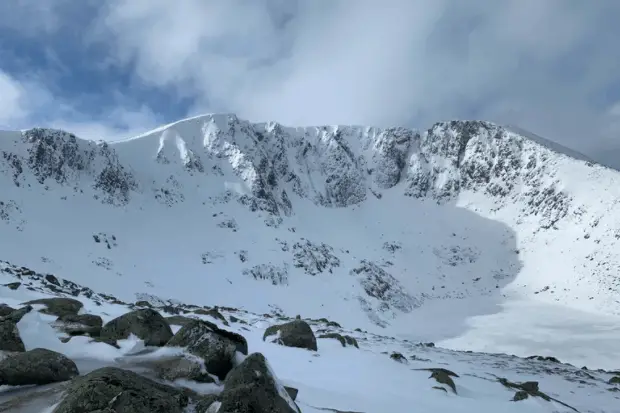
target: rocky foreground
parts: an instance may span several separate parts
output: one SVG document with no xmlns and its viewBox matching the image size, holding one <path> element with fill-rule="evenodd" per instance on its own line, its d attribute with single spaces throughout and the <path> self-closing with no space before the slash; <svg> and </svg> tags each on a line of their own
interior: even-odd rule
<svg viewBox="0 0 620 413">
<path fill-rule="evenodd" d="M 320 361 L 332 352 L 342 358 L 330 375 L 343 376 L 340 382 L 369 380 L 379 393 L 380 382 L 394 379 L 383 375 L 385 371 L 403 375 L 401 380 L 420 401 L 420 412 L 437 405 L 438 411 L 486 411 L 488 394 L 493 394 L 492 401 L 501 411 L 610 412 L 619 405 L 620 373 L 574 367 L 549 357 L 518 358 L 513 356 L 454 352 L 437 348 L 431 343 L 413 343 L 367 333 L 359 329 L 348 330 L 335 321 L 292 318 L 277 313 L 257 315 L 239 309 L 164 302 L 155 298 L 127 303 L 51 275 L 4 263 L 0 283 L 0 412 L 93 413 L 183 413 L 288 413 L 326 411 L 346 413 L 379 411 L 374 407 L 358 408 L 360 401 L 340 399 L 338 407 L 321 405 L 314 393 L 304 396 L 304 388 L 286 385 L 278 377 L 264 352 L 285 354 L 289 361 L 302 360 L 294 370 L 300 384 L 317 371 L 312 365 L 328 366 Z M 365 353 L 371 353 L 376 377 L 360 377 L 358 362 Z M 41 340 L 51 348 L 33 347 L 33 339 L 47 331 L 54 331 L 53 341 Z M 75 350 L 88 347 L 117 356 L 100 359 Z M 256 351 L 246 337 L 260 337 L 254 344 L 265 351 Z M 400 388 L 394 388 L 394 396 L 383 397 L 385 401 L 402 396 Z M 16 303 L 16 298 L 24 296 L 40 297 Z M 327 374 L 323 380 L 339 380 Z M 387 412 L 394 407 L 384 404 Z M 426 399 L 434 402 L 424 407 Z"/>
</svg>

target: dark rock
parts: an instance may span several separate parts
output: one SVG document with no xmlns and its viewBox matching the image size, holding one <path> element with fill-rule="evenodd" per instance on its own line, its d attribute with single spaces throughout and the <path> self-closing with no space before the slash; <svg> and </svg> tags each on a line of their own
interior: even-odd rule
<svg viewBox="0 0 620 413">
<path fill-rule="evenodd" d="M 174 315 L 176 316 L 172 316 L 166 317 L 167 322 L 171 325 L 176 325 L 183 326 L 196 320 L 195 318 L 192 318 L 184 316 L 178 315 Z"/>
<path fill-rule="evenodd" d="M 226 379 L 225 388 L 218 398 L 221 403 L 218 412 L 223 413 L 299 413 L 299 410 L 281 383 L 277 380 L 263 355 L 259 353 L 253 353 L 231 371 Z"/>
<path fill-rule="evenodd" d="M 88 314 L 80 314 L 76 315 L 67 315 L 59 317 L 53 325 L 62 331 L 70 335 L 84 335 L 97 336 L 99 335 L 103 324 L 103 320 L 100 316 Z"/>
<path fill-rule="evenodd" d="M 198 402 L 195 407 L 195 412 L 198 413 L 211 413 L 211 411 L 207 410 L 210 408 L 213 403 L 217 401 L 217 395 L 212 394 L 210 395 L 204 395 Z"/>
<path fill-rule="evenodd" d="M 10 321 L 14 323 L 18 323 L 23 317 L 25 315 L 31 311 L 32 307 L 29 305 L 16 310 L 14 310 L 7 315 L 2 317 L 0 315 L 0 322 L 5 321 Z"/>
<path fill-rule="evenodd" d="M 527 399 L 529 396 L 529 395 L 526 391 L 522 390 L 518 391 L 517 391 L 513 397 L 512 401 L 519 401 Z"/>
<path fill-rule="evenodd" d="M 21 282 L 14 282 L 3 285 L 5 286 L 12 290 L 16 290 L 21 286 Z"/>
<path fill-rule="evenodd" d="M 227 326 L 228 322 L 224 316 L 216 309 L 198 309 L 193 312 L 196 314 L 205 315 L 210 316 L 221 321 L 225 324 L 226 324 Z"/>
<path fill-rule="evenodd" d="M 274 325 L 267 328 L 263 336 L 263 340 L 273 337 L 270 341 L 275 343 L 290 347 L 302 348 L 315 351 L 317 350 L 317 343 L 316 338 L 311 328 L 308 323 L 302 320 L 294 320 L 290 322 L 278 325 Z"/>
<path fill-rule="evenodd" d="M 295 401 L 298 394 L 298 389 L 292 387 L 286 386 L 284 386 L 285 389 L 293 401 Z"/>
<path fill-rule="evenodd" d="M 10 314 L 16 310 L 6 304 L 0 304 L 0 317 L 4 317 Z"/>
<path fill-rule="evenodd" d="M 53 411 L 53 413 L 154 413 L 182 413 L 190 401 L 188 395 L 181 390 L 154 381 L 133 372 L 113 367 L 105 367 L 73 380 L 67 391 L 66 396 Z"/>
<path fill-rule="evenodd" d="M 620 376 L 614 376 L 607 382 L 610 384 L 620 384 Z"/>
<path fill-rule="evenodd" d="M 34 300 L 25 303 L 23 304 L 32 305 L 39 304 L 47 306 L 39 312 L 41 313 L 58 316 L 59 317 L 66 315 L 75 315 L 82 309 L 83 305 L 81 302 L 75 299 L 62 297 L 57 297 L 53 298 L 46 298 Z"/>
<path fill-rule="evenodd" d="M 142 307 L 152 307 L 152 306 L 148 301 L 140 300 L 142 301 L 137 301 L 135 302 L 135 306 Z"/>
<path fill-rule="evenodd" d="M 16 353 L 0 361 L 0 385 L 41 385 L 69 380 L 78 375 L 78 369 L 74 362 L 61 354 L 50 350 L 39 348 L 21 353 Z"/>
<path fill-rule="evenodd" d="M 127 339 L 131 333 L 143 340 L 146 346 L 163 346 L 172 338 L 173 334 L 171 329 L 167 321 L 161 314 L 151 308 L 132 311 L 114 319 L 104 325 L 100 333 L 100 338 L 108 340 L 116 340 Z"/>
<path fill-rule="evenodd" d="M 455 394 L 457 394 L 456 387 L 456 386 L 452 378 L 445 371 L 439 370 L 434 370 L 429 378 L 434 378 L 438 383 L 447 385 L 452 389 Z"/>
<path fill-rule="evenodd" d="M 354 346 L 359 349 L 359 346 L 356 339 L 352 337 L 347 335 L 343 335 L 336 333 L 326 333 L 328 334 L 323 334 L 318 337 L 319 338 L 324 338 L 335 339 L 339 341 L 342 345 L 344 347 L 346 347 L 346 345 Z"/>
<path fill-rule="evenodd" d="M 212 374 L 223 380 L 233 367 L 233 362 L 236 350 L 247 355 L 247 341 L 240 335 L 220 329 L 212 323 L 201 320 L 195 320 L 191 323 L 187 324 L 181 328 L 167 344 L 167 346 L 176 347 L 186 347 L 190 353 L 204 360 L 207 371 Z"/>
<path fill-rule="evenodd" d="M 0 351 L 24 352 L 25 348 L 24 344 L 19 334 L 19 330 L 14 322 L 10 320 L 0 321 Z"/>
<path fill-rule="evenodd" d="M 391 359 L 401 363 L 408 363 L 408 361 L 406 357 L 400 353 L 396 352 L 394 352 L 390 354 L 390 357 Z"/>
</svg>

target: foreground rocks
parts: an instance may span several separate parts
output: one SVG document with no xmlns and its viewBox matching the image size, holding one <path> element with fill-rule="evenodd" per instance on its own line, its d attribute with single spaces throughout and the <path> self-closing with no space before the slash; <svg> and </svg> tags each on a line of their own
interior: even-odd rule
<svg viewBox="0 0 620 413">
<path fill-rule="evenodd" d="M 25 347 L 23 342 L 20 337 L 18 329 L 16 323 L 10 320 L 0 321 L 0 351 L 21 352 L 25 351 Z"/>
<path fill-rule="evenodd" d="M 250 413 L 254 412 L 289 413 L 299 413 L 300 411 L 281 383 L 277 380 L 266 359 L 261 353 L 253 353 L 238 366 L 232 370 L 226 380 L 224 391 L 220 394 L 215 403 L 219 403 L 219 410 L 214 410 L 220 413 Z"/>
<path fill-rule="evenodd" d="M 42 313 L 59 317 L 70 315 L 76 315 L 83 307 L 83 303 L 75 299 L 63 297 L 57 297 L 53 298 L 46 298 L 29 301 L 23 304 L 27 305 L 45 305 L 45 308 L 39 311 Z"/>
<path fill-rule="evenodd" d="M 53 325 L 55 327 L 69 335 L 87 335 L 95 337 L 99 336 L 102 328 L 103 322 L 102 318 L 100 316 L 88 314 L 79 314 L 75 315 L 71 314 L 67 314 L 58 318 Z"/>
<path fill-rule="evenodd" d="M 129 312 L 112 320 L 103 326 L 100 333 L 100 340 L 114 341 L 128 338 L 132 334 L 143 340 L 146 346 L 164 346 L 173 336 L 170 326 L 164 317 L 159 313 L 153 309 L 147 308 Z"/>
<path fill-rule="evenodd" d="M 268 340 L 274 343 L 290 347 L 302 348 L 314 351 L 317 351 L 317 340 L 309 324 L 305 321 L 297 319 L 290 322 L 278 325 L 274 325 L 267 328 L 263 336 L 263 340 Z"/>
<path fill-rule="evenodd" d="M 212 323 L 200 320 L 196 320 L 183 326 L 166 345 L 172 347 L 186 347 L 190 353 L 204 360 L 205 366 L 208 372 L 215 375 L 222 381 L 228 373 L 233 367 L 233 363 L 236 351 L 240 351 L 243 355 L 248 353 L 247 341 L 240 335 L 220 329 Z"/>
<path fill-rule="evenodd" d="M 117 413 L 182 413 L 189 403 L 189 398 L 182 390 L 169 386 L 161 384 L 133 372 L 113 367 L 106 367 L 92 372 L 73 381 L 67 391 L 66 396 L 55 409 L 52 413 L 112 412 Z"/>
<path fill-rule="evenodd" d="M 0 385 L 9 385 L 13 386 L 26 385 L 41 385 L 58 382 L 66 381 L 71 379 L 79 374 L 76 364 L 71 360 L 62 354 L 49 350 L 41 348 L 35 349 L 21 353 L 16 353 L 0 360 Z"/>
</svg>

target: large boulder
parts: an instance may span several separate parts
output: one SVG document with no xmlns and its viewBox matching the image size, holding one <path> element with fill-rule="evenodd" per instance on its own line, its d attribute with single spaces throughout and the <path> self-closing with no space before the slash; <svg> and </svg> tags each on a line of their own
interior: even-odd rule
<svg viewBox="0 0 620 413">
<path fill-rule="evenodd" d="M 100 316 L 88 314 L 78 314 L 76 315 L 68 314 L 58 318 L 53 325 L 55 327 L 69 335 L 82 335 L 99 336 L 103 324 L 103 320 Z"/>
<path fill-rule="evenodd" d="M 317 350 L 317 340 L 311 328 L 308 323 L 299 319 L 297 319 L 287 323 L 268 327 L 264 333 L 263 340 L 269 340 L 274 343 L 290 347 L 302 348 L 315 351 Z"/>
<path fill-rule="evenodd" d="M 112 320 L 103 326 L 100 333 L 100 339 L 110 341 L 126 339 L 132 334 L 143 340 L 146 346 L 164 346 L 173 336 L 170 326 L 164 317 L 156 311 L 149 308 L 129 312 Z"/>
<path fill-rule="evenodd" d="M 20 336 L 16 323 L 10 320 L 0 321 L 0 351 L 19 352 L 24 352 L 25 348 L 24 344 Z"/>
<path fill-rule="evenodd" d="M 73 380 L 68 389 L 65 397 L 51 413 L 88 413 L 93 412 L 104 413 L 182 413 L 189 404 L 189 397 L 179 389 L 161 384 L 133 372 L 113 367 L 105 367 Z"/>
<path fill-rule="evenodd" d="M 41 385 L 58 382 L 66 381 L 71 379 L 79 374 L 76 364 L 72 360 L 61 354 L 50 350 L 37 348 L 26 352 L 17 353 L 0 360 L 0 385 L 10 385 L 14 386 L 25 385 Z"/>
<path fill-rule="evenodd" d="M 218 396 L 219 408 L 218 413 L 299 413 L 300 411 L 284 387 L 279 381 L 270 367 L 265 357 L 260 353 L 253 353 L 230 372 L 226 379 L 224 391 Z"/>
<path fill-rule="evenodd" d="M 220 329 L 212 323 L 201 320 L 193 320 L 192 322 L 185 325 L 181 328 L 167 344 L 167 346 L 174 347 L 186 347 L 188 352 L 204 360 L 205 366 L 208 372 L 223 380 L 233 367 L 236 351 L 247 354 L 247 342 L 244 337 L 238 334 Z"/>
<path fill-rule="evenodd" d="M 59 317 L 67 315 L 76 315 L 83 307 L 83 303 L 73 298 L 59 297 L 52 298 L 46 298 L 29 301 L 23 304 L 30 305 L 45 305 L 45 308 L 41 310 L 42 313 Z"/>
</svg>

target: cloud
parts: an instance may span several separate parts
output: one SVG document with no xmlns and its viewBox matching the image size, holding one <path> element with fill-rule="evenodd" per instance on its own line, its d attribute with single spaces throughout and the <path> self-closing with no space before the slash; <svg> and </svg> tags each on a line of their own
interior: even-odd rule
<svg viewBox="0 0 620 413">
<path fill-rule="evenodd" d="M 24 36 L 53 36 L 62 31 L 70 34 L 49 48 L 54 53 L 70 45 L 83 51 L 97 50 L 97 55 L 59 56 L 64 70 L 75 70 L 74 62 L 88 62 L 94 82 L 115 84 L 112 92 L 97 87 L 107 108 L 97 111 L 98 101 L 86 107 L 73 97 L 63 96 L 64 109 L 54 123 L 71 122 L 87 127 L 95 134 L 130 132 L 161 120 L 172 121 L 181 116 L 211 111 L 229 111 L 254 121 L 276 120 L 291 125 L 333 124 L 400 125 L 426 128 L 436 121 L 458 118 L 474 118 L 514 124 L 579 150 L 603 153 L 617 142 L 620 126 L 620 55 L 615 52 L 620 34 L 620 2 L 613 0 L 586 2 L 567 0 L 470 0 L 462 3 L 449 0 L 225 0 L 182 0 L 110 0 L 106 2 L 63 0 L 37 10 L 35 0 L 7 0 L 9 4 L 21 4 L 17 16 L 32 10 Z M 24 92 L 18 88 L 1 99 L 17 101 Z M 29 110 L 28 105 L 14 103 L 14 117 Z M 9 10 L 0 14 L 0 25 L 19 29 L 6 22 Z M 88 82 L 89 76 L 81 72 L 80 80 Z M 138 114 L 125 120 L 123 113 Z"/>
<path fill-rule="evenodd" d="M 399 124 L 417 122 L 425 126 L 431 121 L 456 117 L 489 117 L 499 121 L 519 121 L 554 135 L 555 123 L 570 123 L 558 136 L 575 127 L 580 134 L 586 127 L 579 127 L 579 117 L 589 123 L 600 121 L 605 110 L 590 101 L 617 80 L 620 57 L 612 52 L 620 31 L 614 17 L 620 16 L 620 4 L 614 1 L 589 2 L 521 0 L 492 1 L 474 0 L 462 3 L 445 0 L 328 1 L 298 2 L 184 0 L 178 4 L 164 0 L 112 0 L 101 14 L 100 26 L 107 39 L 113 39 L 119 64 L 134 64 L 139 78 L 156 86 L 175 86 L 181 95 L 197 97 L 199 105 L 217 110 L 228 110 L 256 120 L 274 119 L 293 124 L 351 123 L 356 124 Z"/>
</svg>

